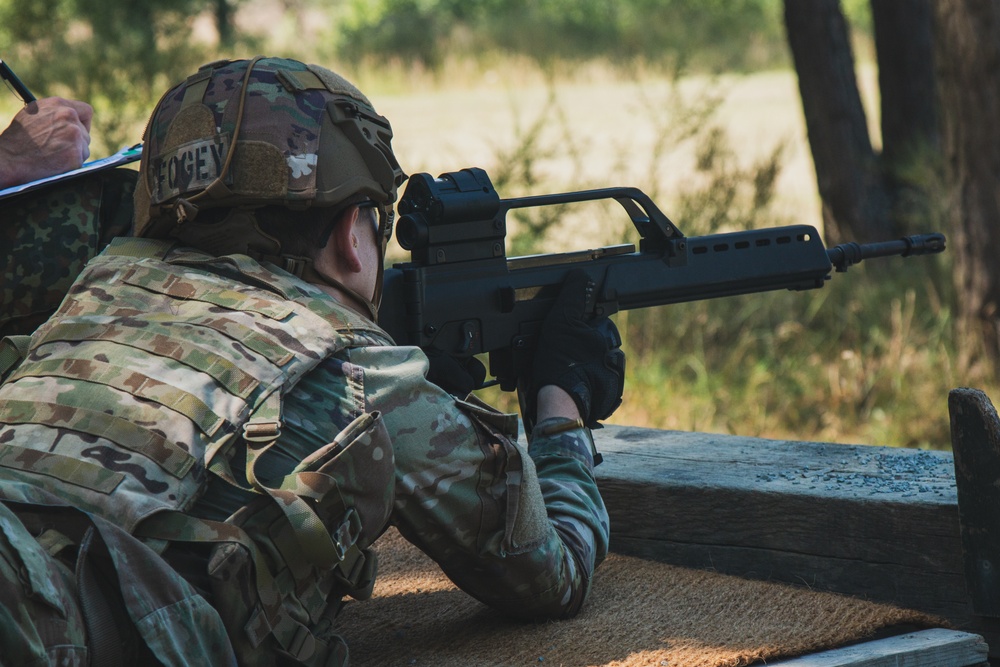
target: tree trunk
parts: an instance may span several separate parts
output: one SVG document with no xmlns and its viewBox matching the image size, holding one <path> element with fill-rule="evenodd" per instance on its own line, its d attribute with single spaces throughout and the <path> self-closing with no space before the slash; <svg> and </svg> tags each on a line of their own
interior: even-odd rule
<svg viewBox="0 0 1000 667">
<path fill-rule="evenodd" d="M 829 245 L 847 240 L 866 241 L 883 240 L 890 236 L 889 199 L 883 183 L 878 157 L 873 151 L 855 76 L 854 63 L 846 22 L 840 8 L 839 0 L 786 0 L 784 4 L 786 31 L 798 77 L 807 130 L 823 206 L 824 236 Z"/>
<path fill-rule="evenodd" d="M 940 134 L 937 91 L 934 70 L 934 50 L 931 0 L 871 0 L 871 6 L 877 57 L 881 108 L 882 153 L 879 159 L 892 207 L 893 236 L 925 231 L 931 212 L 929 191 L 936 191 L 939 178 Z"/>
<path fill-rule="evenodd" d="M 949 192 L 949 244 L 954 260 L 954 273 L 959 305 L 960 341 L 967 346 L 965 352 L 975 354 L 980 343 L 988 356 L 1000 366 L 1000 264 L 996 255 L 1000 244 L 1000 125 L 996 122 L 1000 115 L 1000 4 L 992 0 L 936 0 L 934 6 L 937 30 L 936 51 L 942 115 L 942 145 L 946 167 L 946 181 Z"/>
<path fill-rule="evenodd" d="M 881 105 L 882 159 L 891 167 L 904 164 L 913 157 L 914 153 L 927 147 L 938 148 L 939 137 L 936 84 L 934 74 L 933 39 L 931 0 L 871 0 L 872 15 L 878 65 L 878 78 Z"/>
<path fill-rule="evenodd" d="M 233 9 L 229 0 L 215 0 L 214 4 L 215 18 L 216 25 L 220 43 L 223 46 L 232 46 L 234 36 L 233 34 L 232 17 Z"/>
</svg>

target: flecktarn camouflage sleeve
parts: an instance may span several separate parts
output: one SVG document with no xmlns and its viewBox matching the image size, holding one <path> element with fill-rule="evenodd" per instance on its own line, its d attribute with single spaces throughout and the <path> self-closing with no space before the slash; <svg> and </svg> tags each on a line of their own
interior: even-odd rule
<svg viewBox="0 0 1000 667">
<path fill-rule="evenodd" d="M 474 402 L 460 402 L 425 379 L 427 359 L 419 349 L 406 347 L 352 349 L 350 362 L 364 369 L 364 390 L 369 409 L 381 410 L 394 445 L 396 464 L 396 497 L 392 520 L 404 536 L 433 558 L 459 587 L 494 608 L 520 617 L 558 618 L 576 615 L 586 598 L 594 568 L 606 555 L 609 532 L 608 516 L 594 479 L 589 431 L 565 420 L 547 420 L 537 426 L 529 454 L 516 440 L 516 419 Z"/>
</svg>

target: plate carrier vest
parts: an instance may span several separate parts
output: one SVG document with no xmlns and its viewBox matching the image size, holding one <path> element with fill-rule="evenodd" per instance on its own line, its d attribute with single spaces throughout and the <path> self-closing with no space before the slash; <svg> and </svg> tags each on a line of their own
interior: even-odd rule
<svg viewBox="0 0 1000 667">
<path fill-rule="evenodd" d="M 375 558 L 366 547 L 386 528 L 392 501 L 393 463 L 391 446 L 379 412 L 365 413 L 283 479 L 265 485 L 255 475 L 255 464 L 280 437 L 281 398 L 307 373 L 325 359 L 350 346 L 392 343 L 379 328 L 298 279 L 241 255 L 214 257 L 157 240 L 119 238 L 87 266 L 54 316 L 30 337 L 9 337 L 0 344 L 0 423 L 14 427 L 15 439 L 0 444 L 0 477 L 26 481 L 56 492 L 74 506 L 112 520 L 161 553 L 170 541 L 215 543 L 210 569 L 216 606 L 226 624 L 241 664 L 273 664 L 275 654 L 306 664 L 334 665 L 346 662 L 346 645 L 331 632 L 332 618 L 346 593 L 362 599 L 371 593 Z M 257 499 L 222 523 L 187 515 L 212 475 L 257 494 Z M 236 475 L 231 464 L 246 452 Z"/>
</svg>

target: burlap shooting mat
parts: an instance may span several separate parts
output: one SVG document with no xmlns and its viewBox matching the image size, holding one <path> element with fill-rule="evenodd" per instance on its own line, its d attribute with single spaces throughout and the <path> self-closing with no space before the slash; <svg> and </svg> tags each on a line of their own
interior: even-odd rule
<svg viewBox="0 0 1000 667">
<path fill-rule="evenodd" d="M 905 625 L 923 628 L 941 625 L 939 620 L 917 612 L 790 586 L 748 580 L 612 554 L 598 570 L 588 604 L 577 618 L 566 621 L 532 624 L 506 619 L 458 590 L 429 559 L 391 530 L 377 544 L 380 569 L 373 599 L 347 605 L 337 622 L 350 647 L 353 667 L 398 666 L 468 667 L 529 665 L 625 667 L 735 667 L 766 659 L 805 654 L 863 640 L 890 626 Z"/>
</svg>

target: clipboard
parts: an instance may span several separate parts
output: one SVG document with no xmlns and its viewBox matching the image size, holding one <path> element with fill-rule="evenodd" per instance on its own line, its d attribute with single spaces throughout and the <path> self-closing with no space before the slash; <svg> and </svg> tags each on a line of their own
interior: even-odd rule
<svg viewBox="0 0 1000 667">
<path fill-rule="evenodd" d="M 123 148 L 113 155 L 85 163 L 79 168 L 74 170 L 0 190 L 0 201 L 56 183 L 69 180 L 82 175 L 116 167 L 137 161 L 141 158 L 142 150 L 142 143 Z"/>
</svg>

